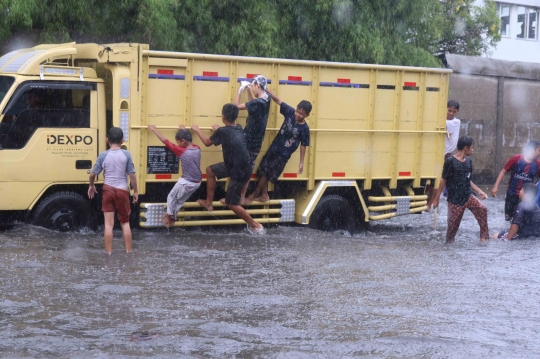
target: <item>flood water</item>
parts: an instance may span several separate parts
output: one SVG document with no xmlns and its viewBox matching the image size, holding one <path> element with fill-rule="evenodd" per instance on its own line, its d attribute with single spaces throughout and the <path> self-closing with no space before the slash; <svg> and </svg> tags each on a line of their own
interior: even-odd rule
<svg viewBox="0 0 540 359">
<path fill-rule="evenodd" d="M 112 256 L 105 255 L 101 233 L 62 234 L 24 224 L 0 232 L 0 356 L 12 358 L 285 358 L 528 358 L 540 356 L 540 241 L 530 240 L 478 242 L 479 228 L 470 212 L 466 212 L 455 244 L 445 245 L 446 202 L 441 200 L 437 230 L 433 229 L 433 214 L 412 215 L 372 225 L 368 231 L 351 236 L 343 233 L 324 233 L 300 227 L 272 227 L 264 237 L 253 237 L 238 227 L 213 230 L 137 230 L 134 234 L 134 253 L 124 254 L 120 231 L 115 233 Z M 488 199 L 490 231 L 505 229 L 502 199 Z"/>
</svg>

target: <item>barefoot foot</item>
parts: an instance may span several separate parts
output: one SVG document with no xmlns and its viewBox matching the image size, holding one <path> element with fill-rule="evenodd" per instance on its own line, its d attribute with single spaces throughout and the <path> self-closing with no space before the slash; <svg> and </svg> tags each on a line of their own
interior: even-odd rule
<svg viewBox="0 0 540 359">
<path fill-rule="evenodd" d="M 209 203 L 208 204 L 206 200 L 198 199 L 197 202 L 198 203 L 208 211 L 211 212 L 213 211 L 213 206 L 211 202 Z"/>
<path fill-rule="evenodd" d="M 260 196 L 255 198 L 254 197 L 254 201 L 261 202 L 268 202 L 270 200 L 268 196 Z"/>
</svg>

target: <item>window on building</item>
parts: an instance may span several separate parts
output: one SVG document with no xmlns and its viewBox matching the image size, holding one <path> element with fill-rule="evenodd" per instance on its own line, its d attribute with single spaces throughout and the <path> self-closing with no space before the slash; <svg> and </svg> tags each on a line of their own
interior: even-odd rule
<svg viewBox="0 0 540 359">
<path fill-rule="evenodd" d="M 94 84 L 72 84 L 68 83 L 58 84 L 46 84 L 41 82 L 23 84 L 15 93 L 6 107 L 0 127 L 0 143 L 3 149 L 19 149 L 24 147 L 38 128 L 90 128 L 90 93 L 93 88 Z"/>
<path fill-rule="evenodd" d="M 499 4 L 499 16 L 501 21 L 501 25 L 500 32 L 501 36 L 510 36 L 510 6 L 505 4 Z"/>
<path fill-rule="evenodd" d="M 517 25 L 518 25 L 516 37 L 524 39 L 537 39 L 537 10 L 528 7 L 518 6 L 517 9 Z"/>
</svg>

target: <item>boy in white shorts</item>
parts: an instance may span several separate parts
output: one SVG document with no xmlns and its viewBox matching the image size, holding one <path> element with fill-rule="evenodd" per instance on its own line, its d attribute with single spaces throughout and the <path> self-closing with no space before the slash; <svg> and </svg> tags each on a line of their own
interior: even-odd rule
<svg viewBox="0 0 540 359">
<path fill-rule="evenodd" d="M 177 156 L 180 158 L 182 169 L 182 176 L 175 185 L 169 194 L 167 200 L 167 213 L 163 218 L 164 225 L 168 228 L 177 220 L 177 213 L 185 202 L 200 186 L 202 178 L 202 174 L 200 168 L 200 162 L 201 154 L 200 147 L 192 143 L 192 136 L 189 130 L 185 129 L 184 125 L 179 125 L 179 131 L 175 134 L 176 146 L 168 140 L 156 129 L 155 125 L 148 125 L 148 129 L 154 132 L 161 142 Z"/>
</svg>

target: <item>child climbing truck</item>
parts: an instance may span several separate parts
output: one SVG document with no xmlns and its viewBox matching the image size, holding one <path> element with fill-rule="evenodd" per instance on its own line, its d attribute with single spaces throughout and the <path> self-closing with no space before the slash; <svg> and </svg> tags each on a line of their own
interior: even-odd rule
<svg viewBox="0 0 540 359">
<path fill-rule="evenodd" d="M 154 132 L 161 142 L 179 158 L 182 166 L 182 176 L 175 185 L 167 197 L 167 209 L 166 214 L 163 218 L 164 225 L 168 228 L 177 220 L 177 214 L 182 206 L 200 186 L 202 178 L 200 167 L 201 154 L 200 147 L 192 143 L 192 136 L 189 130 L 185 129 L 184 125 L 179 125 L 179 131 L 176 133 L 175 138 L 177 145 L 175 145 L 167 139 L 157 130 L 155 125 L 148 125 L 148 129 Z"/>
<path fill-rule="evenodd" d="M 310 140 L 309 127 L 305 120 L 310 114 L 312 107 L 310 102 L 302 100 L 295 109 L 284 102 L 271 91 L 267 90 L 272 99 L 280 106 L 280 112 L 284 117 L 284 121 L 277 135 L 273 141 L 268 151 L 263 158 L 259 166 L 257 173 L 259 180 L 257 187 L 253 193 L 245 199 L 245 204 L 249 204 L 254 201 L 267 202 L 269 198 L 267 185 L 268 181 L 275 183 L 280 176 L 291 156 L 300 145 L 300 160 L 298 174 L 302 174 L 303 172 L 305 153 Z"/>
</svg>

